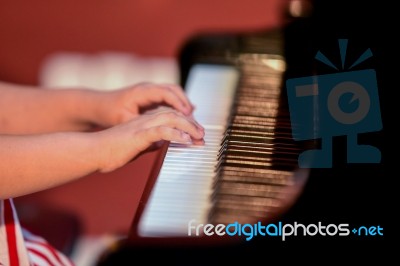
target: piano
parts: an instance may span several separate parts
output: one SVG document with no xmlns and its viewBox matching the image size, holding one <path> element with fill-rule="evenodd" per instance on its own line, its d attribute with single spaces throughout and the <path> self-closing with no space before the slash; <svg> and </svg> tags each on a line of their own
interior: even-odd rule
<svg viewBox="0 0 400 266">
<path fill-rule="evenodd" d="M 132 232 L 137 233 L 137 237 L 188 237 L 188 223 L 192 220 L 198 224 L 227 224 L 235 222 L 250 223 L 275 219 L 296 199 L 308 175 L 308 170 L 298 168 L 297 158 L 301 148 L 292 138 L 289 114 L 285 104 L 281 101 L 283 76 L 286 66 L 283 51 L 282 33 L 277 32 L 270 33 L 246 38 L 247 43 L 241 43 L 240 52 L 232 50 L 225 54 L 209 56 L 204 52 L 188 68 L 188 74 L 183 85 L 188 96 L 196 107 L 194 116 L 205 128 L 205 145 L 201 146 L 170 143 L 160 159 L 162 164 L 155 179 L 148 183 L 149 188 L 143 196 L 143 203 L 139 207 Z M 223 46 L 238 45 L 241 40 L 234 41 L 228 38 L 220 41 L 234 42 Z M 202 51 L 209 51 L 204 46 Z"/>
<path fill-rule="evenodd" d="M 343 221 L 360 225 L 364 222 L 384 223 L 384 213 L 380 207 L 385 196 L 382 190 L 385 181 L 377 181 L 376 177 L 383 178 L 383 164 L 369 165 L 350 165 L 344 162 L 343 141 L 340 137 L 335 140 L 334 153 L 336 157 L 333 169 L 307 169 L 298 167 L 298 156 L 303 150 L 318 146 L 317 142 L 297 142 L 293 140 L 286 92 L 283 81 L 293 77 L 310 76 L 326 69 L 316 65 L 314 58 L 316 49 L 326 38 L 330 41 L 342 36 L 317 35 L 318 30 L 323 30 L 331 18 L 322 16 L 333 6 L 317 1 L 316 9 L 320 11 L 310 18 L 301 16 L 288 22 L 285 27 L 256 32 L 236 34 L 221 33 L 198 35 L 183 44 L 179 58 L 182 85 L 190 98 L 197 107 L 194 115 L 206 129 L 205 146 L 184 145 L 175 143 L 165 144 L 144 192 L 127 239 L 99 266 L 112 265 L 106 263 L 121 260 L 136 261 L 137 256 L 149 259 L 153 256 L 160 256 L 175 265 L 207 265 L 230 262 L 245 262 L 266 252 L 273 256 L 275 251 L 295 246 L 276 239 L 259 237 L 246 242 L 242 236 L 238 238 L 200 235 L 198 237 L 188 236 L 189 223 L 197 224 L 262 223 L 290 221 L 339 223 Z M 370 143 L 382 148 L 382 132 L 361 137 L 361 141 Z M 336 248 L 349 248 L 354 242 L 336 238 L 331 238 L 322 243 L 339 244 Z M 318 247 L 320 242 L 313 242 L 308 238 L 295 238 L 290 243 Z M 361 43 L 365 39 L 357 38 L 360 28 L 343 25 L 349 35 Z M 357 245 L 366 247 L 373 242 L 357 241 Z M 377 49 L 382 48 L 375 41 L 369 43 Z M 351 13 L 349 18 L 342 17 L 345 22 L 350 22 L 353 18 Z M 368 34 L 378 34 L 373 28 L 368 30 Z M 370 213 L 372 207 L 376 215 L 371 218 Z M 373 247 L 379 247 L 382 241 L 377 241 Z M 368 21 L 367 17 L 360 15 L 363 21 Z"/>
</svg>

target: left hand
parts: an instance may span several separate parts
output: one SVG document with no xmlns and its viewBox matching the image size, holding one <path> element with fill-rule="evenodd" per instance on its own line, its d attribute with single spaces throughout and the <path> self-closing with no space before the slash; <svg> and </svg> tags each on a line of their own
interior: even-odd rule
<svg viewBox="0 0 400 266">
<path fill-rule="evenodd" d="M 138 83 L 140 84 L 129 87 L 113 91 L 102 93 L 98 105 L 96 124 L 107 127 L 126 122 L 140 115 L 143 110 L 161 105 L 167 105 L 187 116 L 191 115 L 194 108 L 180 86 L 171 84 Z"/>
</svg>

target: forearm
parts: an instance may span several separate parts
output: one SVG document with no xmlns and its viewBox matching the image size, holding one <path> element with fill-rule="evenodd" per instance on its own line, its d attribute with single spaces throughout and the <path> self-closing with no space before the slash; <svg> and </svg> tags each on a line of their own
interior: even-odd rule
<svg viewBox="0 0 400 266">
<path fill-rule="evenodd" d="M 175 110 L 164 111 L 151 112 L 113 127 L 101 131 L 91 132 L 65 132 L 30 135 L 0 135 L 0 199 L 4 198 L 20 196 L 60 185 L 74 180 L 96 171 L 103 172 L 112 171 L 124 165 L 153 144 L 161 140 L 181 142 L 188 144 L 203 140 L 205 130 L 192 119 Z"/>
<path fill-rule="evenodd" d="M 99 154 L 101 153 L 101 146 L 98 140 L 97 133 L 89 133 L 68 132 L 64 133 L 56 133 L 39 135 L 23 136 L 18 136 L 0 135 L 0 199 L 19 196 L 35 192 L 57 186 L 74 180 L 96 171 L 99 170 L 100 164 Z"/>
<path fill-rule="evenodd" d="M 0 82 L 0 133 L 7 134 L 26 134 L 61 131 L 80 131 L 89 129 L 96 118 L 95 119 L 96 102 L 99 93 L 93 90 L 75 89 L 56 89 L 33 88 Z"/>
</svg>

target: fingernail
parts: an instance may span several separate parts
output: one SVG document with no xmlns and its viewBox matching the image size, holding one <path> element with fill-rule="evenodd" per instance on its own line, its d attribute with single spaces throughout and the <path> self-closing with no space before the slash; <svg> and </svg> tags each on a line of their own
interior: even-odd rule
<svg viewBox="0 0 400 266">
<path fill-rule="evenodd" d="M 193 145 L 205 145 L 205 143 L 204 139 L 200 139 L 202 140 L 193 140 Z"/>
</svg>

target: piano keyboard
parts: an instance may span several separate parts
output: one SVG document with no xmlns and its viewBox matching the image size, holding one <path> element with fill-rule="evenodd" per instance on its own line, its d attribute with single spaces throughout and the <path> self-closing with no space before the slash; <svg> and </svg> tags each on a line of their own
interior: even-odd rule
<svg viewBox="0 0 400 266">
<path fill-rule="evenodd" d="M 196 107 L 194 116 L 205 129 L 205 146 L 199 146 L 170 143 L 160 172 L 138 225 L 138 235 L 144 237 L 182 237 L 188 235 L 188 224 L 192 219 L 197 224 L 213 223 L 254 222 L 262 220 L 284 208 L 293 197 L 291 188 L 296 184 L 297 159 L 299 150 L 291 138 L 289 115 L 280 109 L 280 96 L 284 59 L 269 55 L 242 55 L 235 66 L 198 64 L 193 66 L 189 74 L 186 89 L 187 95 Z"/>
<path fill-rule="evenodd" d="M 186 145 L 175 143 L 170 143 L 164 162 L 139 226 L 139 236 L 158 236 L 163 235 L 180 236 L 187 232 L 187 225 L 190 220 L 206 221 L 210 207 L 209 199 L 211 195 L 216 159 L 220 148 L 220 144 L 227 125 L 239 76 L 239 72 L 233 66 L 203 65 L 197 65 L 191 70 L 186 88 L 186 94 L 196 107 L 194 117 L 205 129 L 205 146 Z"/>
</svg>

